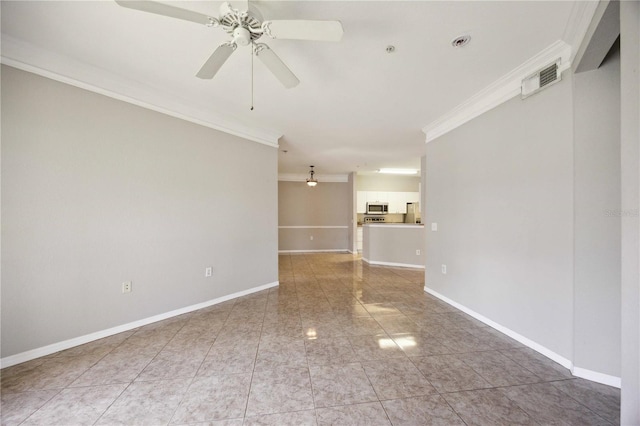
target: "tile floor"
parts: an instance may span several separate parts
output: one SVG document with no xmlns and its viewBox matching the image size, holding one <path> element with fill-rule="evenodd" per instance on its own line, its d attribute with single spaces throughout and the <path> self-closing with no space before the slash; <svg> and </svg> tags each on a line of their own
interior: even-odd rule
<svg viewBox="0 0 640 426">
<path fill-rule="evenodd" d="M 496 425 L 545 424 L 606 425 L 619 423 L 619 390 L 572 377 L 568 370 L 423 292 L 423 271 L 368 266 L 349 254 L 280 255 L 280 286 L 275 288 L 147 326 L 2 370 L 2 425 L 165 424 L 252 425 Z"/>
</svg>

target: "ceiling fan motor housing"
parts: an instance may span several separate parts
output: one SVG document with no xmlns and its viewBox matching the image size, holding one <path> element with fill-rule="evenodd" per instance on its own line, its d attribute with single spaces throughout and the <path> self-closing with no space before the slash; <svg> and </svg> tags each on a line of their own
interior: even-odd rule
<svg viewBox="0 0 640 426">
<path fill-rule="evenodd" d="M 240 11 L 231 7 L 226 1 L 221 7 L 221 14 L 219 21 L 225 31 L 231 35 L 235 43 L 240 46 L 246 46 L 262 36 L 261 26 L 263 18 L 259 11 L 252 5 L 250 4 L 247 11 Z"/>
</svg>

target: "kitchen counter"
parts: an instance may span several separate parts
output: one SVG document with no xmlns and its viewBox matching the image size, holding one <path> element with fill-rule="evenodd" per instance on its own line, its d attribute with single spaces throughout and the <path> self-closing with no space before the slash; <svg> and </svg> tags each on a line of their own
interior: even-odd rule
<svg viewBox="0 0 640 426">
<path fill-rule="evenodd" d="M 425 244 L 426 232 L 423 224 L 392 223 L 374 223 L 370 224 L 364 223 L 363 228 L 363 243 L 362 260 L 373 265 L 395 266 L 419 268 L 425 268 L 426 259 L 425 254 Z"/>
</svg>

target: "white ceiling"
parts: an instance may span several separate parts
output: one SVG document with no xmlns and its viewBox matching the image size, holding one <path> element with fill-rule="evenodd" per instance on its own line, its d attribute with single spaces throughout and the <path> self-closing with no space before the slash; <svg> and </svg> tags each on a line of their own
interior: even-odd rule
<svg viewBox="0 0 640 426">
<path fill-rule="evenodd" d="M 341 174 L 354 171 L 365 172 L 384 167 L 419 167 L 419 157 L 425 153 L 425 136 L 421 129 L 564 36 L 575 3 L 570 1 L 478 1 L 464 2 L 406 1 L 253 1 L 266 19 L 338 19 L 344 26 L 344 39 L 337 43 L 266 39 L 267 43 L 300 79 L 302 84 L 287 91 L 257 60 L 254 65 L 254 108 L 251 112 L 251 58 L 249 49 L 239 47 L 212 81 L 196 79 L 195 74 L 217 45 L 228 39 L 223 30 L 120 7 L 114 1 L 1 1 L 3 48 L 6 37 L 69 61 L 110 76 L 112 82 L 121 79 L 120 90 L 124 96 L 132 86 L 153 90 L 158 97 L 180 102 L 212 118 L 223 117 L 280 135 L 279 173 L 306 173 L 313 163 L 318 174 Z M 173 2 L 174 5 L 218 16 L 219 1 Z M 471 44 L 457 50 L 449 42 L 460 34 L 471 34 Z M 39 68 L 47 68 L 46 54 L 29 59 Z M 384 51 L 388 44 L 397 47 L 392 55 Z"/>
</svg>

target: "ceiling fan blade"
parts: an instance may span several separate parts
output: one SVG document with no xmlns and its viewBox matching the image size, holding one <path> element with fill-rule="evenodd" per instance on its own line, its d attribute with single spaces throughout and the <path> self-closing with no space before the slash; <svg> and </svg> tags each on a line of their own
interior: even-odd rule
<svg viewBox="0 0 640 426">
<path fill-rule="evenodd" d="M 256 44 L 255 54 L 284 86 L 286 88 L 292 88 L 298 85 L 300 82 L 296 76 L 291 71 L 271 49 L 266 44 Z"/>
<path fill-rule="evenodd" d="M 118 5 L 128 8 L 156 14 L 185 20 L 209 26 L 213 26 L 218 20 L 205 14 L 154 1 L 140 0 L 115 0 Z"/>
<path fill-rule="evenodd" d="M 217 48 L 204 64 L 196 75 L 198 78 L 205 79 L 212 79 L 230 56 L 235 50 L 237 46 L 235 43 L 224 43 Z"/>
<path fill-rule="evenodd" d="M 305 40 L 328 41 L 340 41 L 343 34 L 343 29 L 340 21 L 326 21 L 304 20 L 275 20 L 273 21 L 265 21 L 262 25 L 264 32 L 270 37 L 276 39 L 290 39 Z"/>
</svg>

